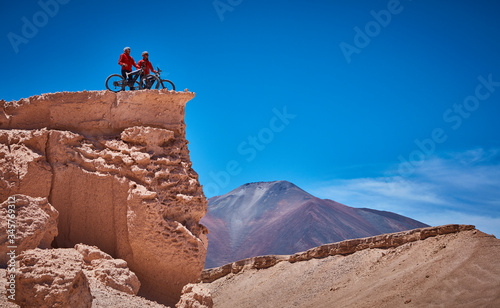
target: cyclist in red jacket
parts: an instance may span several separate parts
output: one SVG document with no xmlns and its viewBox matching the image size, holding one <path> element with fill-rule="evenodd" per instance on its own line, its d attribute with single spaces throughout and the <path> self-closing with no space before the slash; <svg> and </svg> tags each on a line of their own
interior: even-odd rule
<svg viewBox="0 0 500 308">
<path fill-rule="evenodd" d="M 122 67 L 121 71 L 123 78 L 127 78 L 126 72 L 127 73 L 133 72 L 132 71 L 132 66 L 133 66 L 138 69 L 141 67 L 135 63 L 134 59 L 130 56 L 130 47 L 125 47 L 124 49 L 124 53 L 120 55 L 120 56 L 118 64 Z M 135 90 L 132 83 L 133 75 L 129 74 L 128 80 L 130 89 Z"/>
<path fill-rule="evenodd" d="M 157 71 L 155 71 L 152 65 L 148 59 L 148 53 L 149 52 L 145 51 L 142 53 L 143 59 L 138 62 L 139 67 L 143 67 L 144 65 L 144 69 L 143 76 L 147 76 L 150 72 L 150 69 L 153 73 L 157 73 Z"/>
<path fill-rule="evenodd" d="M 150 73 L 150 69 L 153 73 L 157 73 L 158 72 L 154 70 L 152 65 L 148 59 L 148 53 L 149 52 L 145 51 L 142 53 L 143 59 L 138 62 L 139 67 L 145 66 L 144 74 L 147 75 Z"/>
</svg>

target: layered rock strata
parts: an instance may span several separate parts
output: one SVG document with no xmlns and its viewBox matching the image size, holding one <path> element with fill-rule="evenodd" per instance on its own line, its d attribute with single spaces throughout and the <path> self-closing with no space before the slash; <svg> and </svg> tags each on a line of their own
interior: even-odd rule
<svg viewBox="0 0 500 308">
<path fill-rule="evenodd" d="M 245 270 L 254 269 L 262 269 L 271 267 L 281 262 L 286 261 L 292 263 L 314 259 L 318 259 L 338 255 L 347 255 L 367 249 L 385 249 L 394 248 L 409 243 L 436 236 L 464 231 L 473 230 L 475 227 L 471 225 L 461 225 L 453 224 L 433 227 L 414 229 L 406 231 L 386 234 L 370 237 L 343 241 L 335 243 L 322 245 L 293 255 L 284 255 L 278 256 L 274 255 L 266 256 L 261 256 L 245 259 L 216 268 L 204 270 L 201 277 L 201 282 L 210 283 L 229 274 L 235 274 Z"/>
<path fill-rule="evenodd" d="M 204 266 L 208 230 L 198 223 L 206 212 L 207 204 L 196 172 L 192 169 L 185 137 L 184 106 L 195 94 L 160 90 L 112 93 L 105 91 L 46 94 L 12 102 L 0 101 L 0 203 L 16 193 L 45 198 L 59 211 L 58 235 L 53 243 L 58 247 L 71 247 L 79 243 L 94 245 L 113 257 L 126 260 L 130 269 L 137 274 L 141 283 L 139 295 L 173 306 L 178 301 L 183 285 L 197 280 Z"/>
</svg>

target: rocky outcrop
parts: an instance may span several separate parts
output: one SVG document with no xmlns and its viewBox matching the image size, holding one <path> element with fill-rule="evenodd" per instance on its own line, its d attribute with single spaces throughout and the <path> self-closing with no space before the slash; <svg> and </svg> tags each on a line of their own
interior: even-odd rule
<svg viewBox="0 0 500 308">
<path fill-rule="evenodd" d="M 136 295 L 140 287 L 140 283 L 136 275 L 128 269 L 126 260 L 114 259 L 109 255 L 101 251 L 96 247 L 77 243 L 74 248 L 42 249 L 27 250 L 18 256 L 19 267 L 16 279 L 16 298 L 15 302 L 23 307 L 92 307 L 93 293 L 106 288 L 111 288 L 132 295 Z"/>
<path fill-rule="evenodd" d="M 92 287 L 98 287 L 94 285 L 103 285 L 129 294 L 136 295 L 138 292 L 140 287 L 140 283 L 136 275 L 128 269 L 127 261 L 120 259 L 114 259 L 109 255 L 101 251 L 97 247 L 80 244 L 75 245 L 75 249 L 82 255 L 84 264 L 84 272 L 90 282 Z"/>
<path fill-rule="evenodd" d="M 92 297 L 88 280 L 83 271 L 83 256 L 74 249 L 43 250 L 41 249 L 27 250 L 18 257 L 19 265 L 16 284 L 16 293 L 15 302 L 22 307 L 38 307 L 42 308 L 59 307 L 68 307 L 83 308 L 92 306 Z"/>
<path fill-rule="evenodd" d="M 348 240 L 336 243 L 322 245 L 293 255 L 273 256 L 275 255 L 254 257 L 227 264 L 223 266 L 216 268 L 204 270 L 201 277 L 202 282 L 209 283 L 214 281 L 229 274 L 235 274 L 245 270 L 269 268 L 281 262 L 285 261 L 292 263 L 314 259 L 318 259 L 338 255 L 347 255 L 367 249 L 385 249 L 394 248 L 409 243 L 440 235 L 460 232 L 474 229 L 475 227 L 471 225 L 461 225 L 453 224 L 448 225 L 433 227 L 414 229 L 406 231 L 358 239 Z"/>
<path fill-rule="evenodd" d="M 70 131 L 87 136 L 118 135 L 125 129 L 130 127 L 147 125 L 171 130 L 181 134 L 185 130 L 184 117 L 184 108 L 186 103 L 196 95 L 191 92 L 171 92 L 163 90 L 142 91 L 114 93 L 107 91 L 64 92 L 35 96 L 17 101 L 6 102 L 0 100 L 0 128 L 25 129 L 31 130 L 44 128 L 63 131 Z"/>
<path fill-rule="evenodd" d="M 51 243 L 58 234 L 57 225 L 58 214 L 57 210 L 48 203 L 47 198 L 35 198 L 23 195 L 13 195 L 0 205 L 0 237 L 0 266 L 5 266 L 8 258 L 7 252 L 13 249 L 17 255 L 25 250 L 37 248 L 50 248 Z"/>
<path fill-rule="evenodd" d="M 289 260 L 290 256 L 285 255 L 283 256 L 270 255 L 268 256 L 259 256 L 245 259 L 235 262 L 224 265 L 220 267 L 215 268 L 207 269 L 202 272 L 201 279 L 202 282 L 210 283 L 216 280 L 229 274 L 236 274 L 242 271 L 252 269 L 262 269 L 271 267 L 275 265 L 280 262 Z"/>
<path fill-rule="evenodd" d="M 182 293 L 183 293 L 180 300 L 176 305 L 176 308 L 213 308 L 213 302 L 211 294 L 209 290 L 200 285 L 196 284 L 189 284 L 184 287 Z"/>
<path fill-rule="evenodd" d="M 192 169 L 185 137 L 184 108 L 187 101 L 194 97 L 194 93 L 159 90 L 114 93 L 103 91 L 47 94 L 13 102 L 0 102 L 0 203 L 16 193 L 45 198 L 59 211 L 58 235 L 55 240 L 56 247 L 71 247 L 79 243 L 96 246 L 114 258 L 124 259 L 142 283 L 138 294 L 172 306 L 178 301 L 183 285 L 197 280 L 204 266 L 208 230 L 198 223 L 205 213 L 207 204 L 196 172 Z"/>
<path fill-rule="evenodd" d="M 298 253 L 291 256 L 288 261 L 292 263 L 300 261 L 306 261 L 315 258 L 323 258 L 328 256 L 341 255 L 347 255 L 366 249 L 385 249 L 397 247 L 407 243 L 413 242 L 440 235 L 453 233 L 470 230 L 472 230 L 476 227 L 472 225 L 463 225 L 451 224 L 453 225 L 448 225 L 409 230 L 397 233 L 385 234 L 367 238 L 356 239 L 343 241 L 338 243 L 328 244 L 313 248 L 304 252 Z"/>
</svg>

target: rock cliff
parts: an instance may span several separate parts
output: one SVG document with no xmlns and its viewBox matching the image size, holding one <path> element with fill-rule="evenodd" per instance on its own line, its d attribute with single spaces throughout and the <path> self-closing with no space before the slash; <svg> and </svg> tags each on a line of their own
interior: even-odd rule
<svg viewBox="0 0 500 308">
<path fill-rule="evenodd" d="M 194 97 L 194 93 L 158 90 L 114 93 L 105 91 L 45 94 L 11 102 L 0 101 L 0 203 L 16 193 L 45 199 L 59 212 L 57 236 L 52 245 L 59 248 L 73 247 L 80 243 L 96 246 L 114 258 L 124 259 L 141 282 L 139 295 L 173 306 L 179 299 L 183 286 L 197 280 L 204 266 L 208 230 L 198 222 L 206 214 L 207 203 L 196 173 L 191 166 L 185 133 L 184 112 L 185 104 Z"/>
</svg>

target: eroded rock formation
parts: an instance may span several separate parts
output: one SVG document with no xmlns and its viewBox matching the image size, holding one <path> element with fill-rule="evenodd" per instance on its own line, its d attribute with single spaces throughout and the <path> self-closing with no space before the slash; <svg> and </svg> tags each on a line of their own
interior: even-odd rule
<svg viewBox="0 0 500 308">
<path fill-rule="evenodd" d="M 22 253 L 19 257 L 19 266 L 16 284 L 16 298 L 15 302 L 22 307 L 39 307 L 43 308 L 60 307 L 90 308 L 92 305 L 92 297 L 88 280 L 83 270 L 83 258 L 81 254 L 73 249 L 45 249 L 28 250 Z"/>
<path fill-rule="evenodd" d="M 213 302 L 211 294 L 209 290 L 201 285 L 197 284 L 187 284 L 183 289 L 183 293 L 180 300 L 175 307 L 178 308 L 213 308 Z"/>
<path fill-rule="evenodd" d="M 96 247 L 77 243 L 74 248 L 44 249 L 38 249 L 28 250 L 20 254 L 18 258 L 19 264 L 18 274 L 16 280 L 16 303 L 23 307 L 91 307 L 93 303 L 93 292 L 109 288 L 132 295 L 136 295 L 140 287 L 140 283 L 136 275 L 128 269 L 126 260 L 114 259 L 109 255 L 101 251 Z"/>
<path fill-rule="evenodd" d="M 203 268 L 206 253 L 207 229 L 198 223 L 206 212 L 207 204 L 196 173 L 191 167 L 185 134 L 184 111 L 185 104 L 194 97 L 194 93 L 171 92 L 160 90 L 113 93 L 104 91 L 47 94 L 13 102 L 0 101 L 0 203 L 16 193 L 47 198 L 59 213 L 58 234 L 54 243 L 59 247 L 71 247 L 79 243 L 94 245 L 114 258 L 126 259 L 130 269 L 137 274 L 141 283 L 139 295 L 173 306 L 178 301 L 183 285 L 197 280 Z"/>
<path fill-rule="evenodd" d="M 11 250 L 7 247 L 15 247 L 15 253 L 18 254 L 26 250 L 37 248 L 50 248 L 51 243 L 58 234 L 57 225 L 58 214 L 57 210 L 48 203 L 47 198 L 35 198 L 23 195 L 12 195 L 9 199 L 3 202 L 0 206 L 0 265 L 5 267 L 8 257 L 7 252 Z"/>
<path fill-rule="evenodd" d="M 83 256 L 84 270 L 85 274 L 89 280 L 92 287 L 96 288 L 96 285 L 103 285 L 117 290 L 123 292 L 134 295 L 138 293 L 140 287 L 140 283 L 136 275 L 128 269 L 127 261 L 120 259 L 114 259 L 109 255 L 103 252 L 96 247 L 82 244 L 76 244 L 75 249 Z"/>
</svg>

